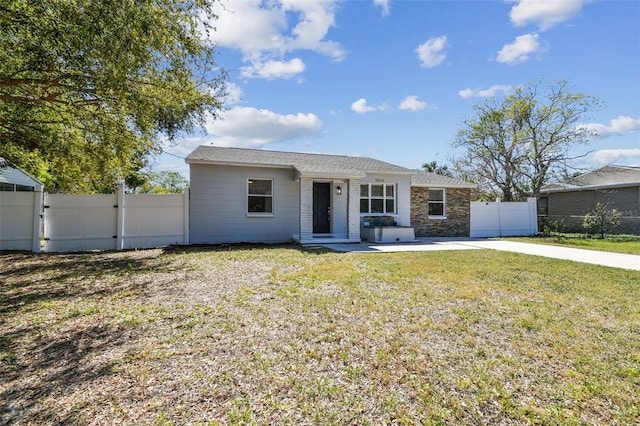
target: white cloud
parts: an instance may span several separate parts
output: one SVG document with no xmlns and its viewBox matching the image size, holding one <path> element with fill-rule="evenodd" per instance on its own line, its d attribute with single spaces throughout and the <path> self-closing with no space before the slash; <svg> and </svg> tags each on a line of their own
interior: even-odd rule
<svg viewBox="0 0 640 426">
<path fill-rule="evenodd" d="M 387 16 L 390 15 L 390 0 L 374 0 L 374 5 L 381 7 L 383 16 Z"/>
<path fill-rule="evenodd" d="M 429 68 L 437 66 L 441 64 L 446 59 L 446 55 L 443 51 L 446 46 L 447 36 L 441 36 L 439 37 L 432 38 L 419 45 L 416 51 L 418 53 L 418 57 L 421 63 L 421 67 Z"/>
<path fill-rule="evenodd" d="M 351 104 L 351 109 L 355 112 L 359 114 L 364 114 L 369 112 L 378 111 L 384 111 L 388 109 L 387 105 L 383 104 L 375 106 L 368 105 L 366 98 L 360 98 Z"/>
<path fill-rule="evenodd" d="M 342 60 L 345 56 L 345 51 L 339 43 L 325 38 L 330 28 L 335 25 L 336 2 L 332 0 L 275 0 L 271 1 L 251 0 L 218 3 L 216 9 L 219 19 L 212 24 L 217 28 L 208 36 L 213 42 L 224 47 L 240 50 L 243 55 L 243 60 L 251 65 L 243 69 L 247 78 L 290 78 L 295 71 L 301 72 L 300 59 L 285 60 L 286 55 L 297 50 L 313 51 L 328 56 L 334 60 Z"/>
<path fill-rule="evenodd" d="M 302 113 L 282 115 L 265 109 L 259 109 L 248 107 L 235 107 L 224 113 L 222 119 L 209 123 L 206 127 L 208 133 L 218 136 L 212 142 L 218 146 L 254 147 L 272 143 L 276 143 L 294 139 L 318 136 L 322 130 L 322 121 L 313 113 Z"/>
<path fill-rule="evenodd" d="M 322 131 L 322 123 L 318 116 L 312 113 L 280 114 L 267 110 L 248 107 L 234 107 L 224 113 L 222 117 L 214 121 L 210 116 L 205 125 L 208 136 L 185 138 L 181 140 L 174 146 L 168 147 L 167 151 L 183 157 L 187 155 L 199 145 L 212 143 L 217 146 L 255 148 L 270 144 L 301 138 L 310 138 L 318 136 Z"/>
<path fill-rule="evenodd" d="M 225 84 L 225 94 L 224 101 L 225 105 L 230 105 L 238 103 L 242 100 L 243 92 L 240 86 L 232 82 L 228 81 Z"/>
<path fill-rule="evenodd" d="M 510 18 L 512 23 L 517 26 L 523 26 L 533 22 L 538 25 L 542 32 L 554 26 L 572 18 L 578 14 L 581 10 L 585 0 L 514 0 L 517 4 L 510 10 Z"/>
<path fill-rule="evenodd" d="M 617 164 L 623 163 L 629 165 L 633 163 L 640 165 L 640 148 L 635 149 L 610 149 L 600 150 L 594 153 L 592 160 L 596 165 Z"/>
<path fill-rule="evenodd" d="M 168 156 L 176 158 L 183 158 L 190 154 L 197 146 L 207 143 L 211 138 L 199 137 L 189 137 L 181 139 L 175 143 L 163 143 L 163 151 L 169 154 L 163 154 L 164 156 Z"/>
<path fill-rule="evenodd" d="M 365 114 L 365 113 L 374 111 L 377 109 L 374 107 L 372 107 L 368 105 L 367 106 L 367 102 L 365 98 L 361 98 L 356 101 L 352 103 L 351 108 L 354 112 L 361 114 Z"/>
<path fill-rule="evenodd" d="M 469 88 L 459 91 L 458 94 L 461 98 L 467 99 L 476 97 L 480 97 L 482 98 L 487 97 L 491 97 L 495 96 L 499 92 L 507 93 L 512 90 L 512 87 L 508 85 L 494 85 L 487 89 L 477 88 L 473 89 Z"/>
<path fill-rule="evenodd" d="M 406 110 L 417 111 L 425 109 L 428 105 L 427 102 L 421 101 L 418 98 L 418 96 L 412 95 L 407 97 L 400 103 L 399 108 L 402 110 Z"/>
<path fill-rule="evenodd" d="M 215 11 L 219 18 L 213 24 L 217 31 L 209 33 L 209 39 L 217 43 L 221 46 L 240 50 L 246 54 L 273 49 L 283 49 L 285 44 L 285 38 L 282 33 L 287 27 L 286 17 L 280 8 L 260 8 L 260 1 L 253 0 L 216 3 Z"/>
<path fill-rule="evenodd" d="M 510 44 L 504 45 L 502 49 L 498 52 L 497 61 L 501 63 L 505 63 L 511 65 L 527 61 L 532 54 L 539 54 L 544 53 L 547 49 L 541 46 L 538 40 L 538 34 L 527 34 L 516 37 L 514 43 Z"/>
<path fill-rule="evenodd" d="M 285 79 L 291 78 L 301 73 L 305 70 L 305 65 L 303 61 L 298 58 L 294 58 L 289 61 L 280 61 L 270 60 L 264 63 L 254 63 L 249 66 L 240 68 L 242 77 L 249 78 L 260 78 L 270 80 L 278 78 Z"/>
<path fill-rule="evenodd" d="M 591 123 L 580 125 L 579 128 L 586 129 L 592 133 L 594 133 L 597 138 L 604 138 L 616 134 L 624 134 L 639 130 L 640 130 L 640 118 L 635 119 L 628 116 L 620 116 L 611 120 L 609 125 L 597 123 Z"/>
<path fill-rule="evenodd" d="M 291 31 L 295 37 L 287 37 L 287 50 L 301 49 L 315 51 L 328 56 L 336 60 L 344 59 L 345 53 L 340 44 L 334 41 L 324 39 L 328 31 L 335 23 L 335 17 L 336 7 L 334 1 L 320 0 L 313 1 L 307 0 L 303 1 L 293 0 L 281 0 L 285 13 L 290 12 L 297 13 L 299 17 L 299 22 Z"/>
</svg>

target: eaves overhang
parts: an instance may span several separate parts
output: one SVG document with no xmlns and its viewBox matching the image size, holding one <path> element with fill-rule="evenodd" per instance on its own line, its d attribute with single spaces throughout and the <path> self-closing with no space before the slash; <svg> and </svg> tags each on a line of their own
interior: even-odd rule
<svg viewBox="0 0 640 426">
<path fill-rule="evenodd" d="M 543 189 L 540 190 L 541 195 L 542 194 L 556 193 L 565 192 L 594 191 L 599 190 L 613 189 L 629 187 L 640 187 L 640 182 L 627 182 L 623 183 L 620 183 L 604 185 L 577 186 L 555 188 Z"/>
</svg>

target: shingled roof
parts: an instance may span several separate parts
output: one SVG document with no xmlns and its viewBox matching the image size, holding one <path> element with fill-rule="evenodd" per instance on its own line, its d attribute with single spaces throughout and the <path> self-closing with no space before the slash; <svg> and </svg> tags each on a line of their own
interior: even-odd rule
<svg viewBox="0 0 640 426">
<path fill-rule="evenodd" d="M 436 188 L 475 188 L 477 185 L 467 182 L 463 180 L 450 177 L 429 172 L 421 170 L 415 170 L 411 180 L 411 186 L 420 186 Z"/>
<path fill-rule="evenodd" d="M 640 167 L 611 165 L 608 165 L 603 167 L 568 180 L 563 182 L 552 183 L 541 188 L 541 192 L 545 193 L 552 192 L 569 191 L 585 189 L 610 188 L 612 187 L 635 186 L 640 185 Z"/>
<path fill-rule="evenodd" d="M 365 177 L 367 173 L 394 174 L 410 175 L 416 172 L 406 168 L 382 161 L 366 157 L 288 152 L 248 149 L 219 147 L 201 145 L 186 157 L 186 163 L 193 164 L 229 165 L 252 167 L 293 168 L 300 176 L 323 177 L 358 178 Z"/>
</svg>

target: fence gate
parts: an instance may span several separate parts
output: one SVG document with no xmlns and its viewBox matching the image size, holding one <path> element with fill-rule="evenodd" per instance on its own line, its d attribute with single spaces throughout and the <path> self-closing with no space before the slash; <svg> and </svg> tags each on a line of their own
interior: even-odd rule
<svg viewBox="0 0 640 426">
<path fill-rule="evenodd" d="M 103 195 L 79 195 L 45 194 L 44 209 L 44 250 L 48 252 L 53 251 L 77 251 L 98 249 L 99 250 L 115 250 L 117 246 L 117 226 L 118 222 L 117 195 L 113 194 Z"/>
<path fill-rule="evenodd" d="M 189 245 L 189 189 L 183 194 L 149 195 L 127 194 L 121 186 L 116 194 L 100 195 L 78 195 L 44 194 L 44 252 L 58 252 L 96 250 L 114 250 L 156 247 L 176 244 Z"/>
</svg>

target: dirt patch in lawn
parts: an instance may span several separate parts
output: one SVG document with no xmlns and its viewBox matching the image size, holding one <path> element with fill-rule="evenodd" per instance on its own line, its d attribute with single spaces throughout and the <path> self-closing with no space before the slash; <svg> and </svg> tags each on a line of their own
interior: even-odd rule
<svg viewBox="0 0 640 426">
<path fill-rule="evenodd" d="M 120 252 L 36 255 L 20 253 L 0 253 L 0 402 L 0 423 L 17 424 L 504 424 L 559 423 L 629 424 L 640 419 L 637 404 L 640 382 L 639 273 L 489 251 L 365 255 L 305 252 L 294 246 L 248 246 L 188 247 Z"/>
</svg>

